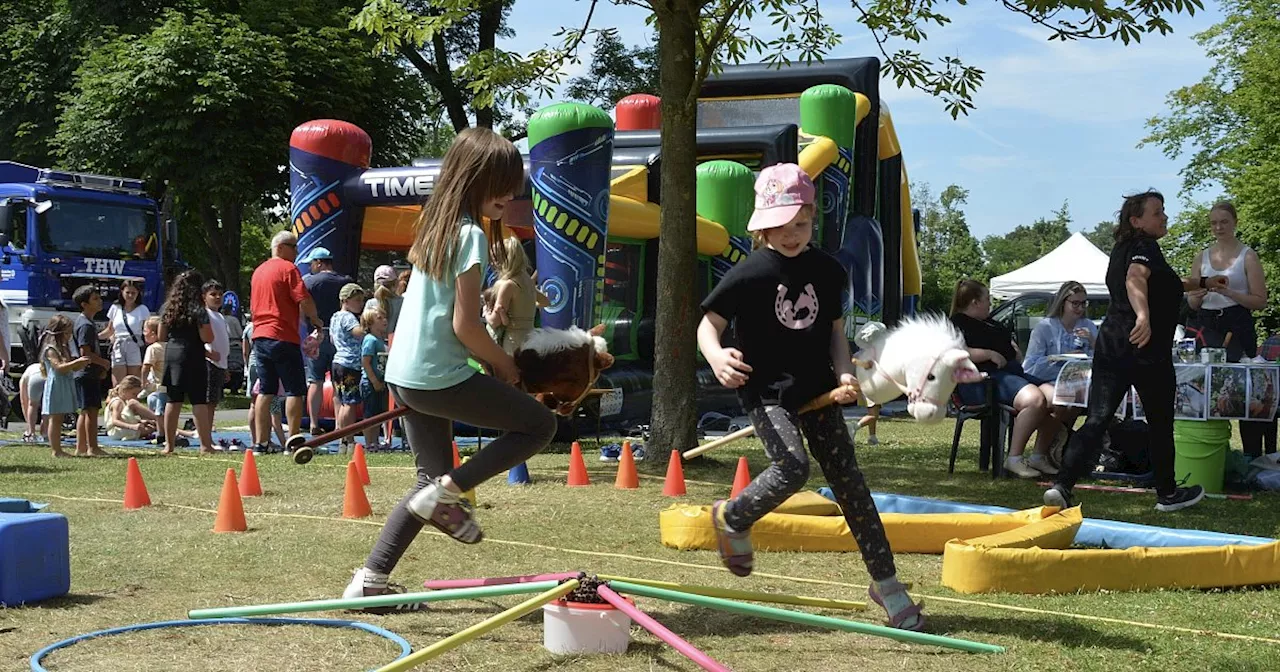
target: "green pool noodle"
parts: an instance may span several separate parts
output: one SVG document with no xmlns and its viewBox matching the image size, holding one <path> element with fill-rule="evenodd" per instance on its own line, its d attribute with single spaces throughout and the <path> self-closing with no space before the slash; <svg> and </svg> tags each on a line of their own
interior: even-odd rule
<svg viewBox="0 0 1280 672">
<path fill-rule="evenodd" d="M 620 581 L 610 581 L 609 586 L 615 591 L 635 595 L 655 598 L 765 618 L 883 637 L 905 642 L 960 650 L 972 653 L 1002 653 L 1005 649 L 1000 646 L 905 630 L 766 606 L 758 605 L 658 588 Z"/>
<path fill-rule="evenodd" d="M 340 598 L 288 603 L 282 603 L 193 610 L 188 612 L 189 619 L 202 619 L 258 616 L 333 610 L 359 609 L 370 607 L 381 607 L 412 603 L 437 602 L 464 599 L 475 599 L 541 592 L 555 587 L 561 583 L 555 580 L 520 584 L 512 584 L 409 593 L 393 594 L 354 598 Z"/>
</svg>

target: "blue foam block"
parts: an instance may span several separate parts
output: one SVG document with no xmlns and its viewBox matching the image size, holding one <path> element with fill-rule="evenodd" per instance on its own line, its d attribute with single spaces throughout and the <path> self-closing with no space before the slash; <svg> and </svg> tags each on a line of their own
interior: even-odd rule
<svg viewBox="0 0 1280 672">
<path fill-rule="evenodd" d="M 70 589 L 69 528 L 67 518 L 60 514 L 46 513 L 0 513 L 0 604 L 9 607 L 66 595 Z"/>
<path fill-rule="evenodd" d="M 0 498 L 0 513 L 34 513 L 48 505 L 42 504 L 33 504 L 29 500 L 16 498 Z"/>
</svg>

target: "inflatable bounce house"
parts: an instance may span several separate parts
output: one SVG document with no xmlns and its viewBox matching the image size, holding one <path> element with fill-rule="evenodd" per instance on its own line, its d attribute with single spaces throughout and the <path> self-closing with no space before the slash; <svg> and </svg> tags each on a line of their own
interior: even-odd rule
<svg viewBox="0 0 1280 672">
<path fill-rule="evenodd" d="M 839 259 L 850 275 L 844 310 L 850 333 L 864 320 L 895 321 L 914 312 L 922 286 L 907 175 L 892 120 L 878 93 L 879 60 L 861 57 L 777 68 L 761 64 L 727 67 L 704 85 L 698 107 L 697 244 L 700 260 L 696 291 L 700 297 L 752 249 L 746 226 L 753 208 L 754 175 L 763 167 L 782 162 L 799 163 L 819 185 L 821 210 L 813 242 Z M 577 103 L 558 103 L 542 109 L 529 120 L 525 191 L 508 207 L 504 225 L 527 243 L 540 287 L 551 301 L 538 315 L 543 327 L 606 325 L 606 338 L 617 361 L 597 385 L 622 391 L 605 422 L 647 422 L 651 409 L 659 220 L 662 201 L 659 99 L 635 94 L 618 102 L 615 121 L 601 109 Z M 291 221 L 299 237 L 299 259 L 320 244 L 333 252 L 338 271 L 355 275 L 360 249 L 408 250 L 415 218 L 430 193 L 442 160 L 423 158 L 410 167 L 370 168 L 371 142 L 365 132 L 346 121 L 320 120 L 299 125 L 290 139 Z M 699 372 L 699 411 L 737 409 L 736 398 L 705 370 Z"/>
</svg>

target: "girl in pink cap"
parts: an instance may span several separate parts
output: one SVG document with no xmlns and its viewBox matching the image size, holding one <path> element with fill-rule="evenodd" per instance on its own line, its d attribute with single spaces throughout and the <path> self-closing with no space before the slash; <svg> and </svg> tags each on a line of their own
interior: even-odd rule
<svg viewBox="0 0 1280 672">
<path fill-rule="evenodd" d="M 873 582 L 869 589 L 870 598 L 886 610 L 891 626 L 918 631 L 925 626 L 920 604 L 914 603 L 897 577 L 893 556 L 869 489 L 857 465 L 853 443 L 839 404 L 800 414 L 801 406 L 839 386 L 857 384 L 844 327 L 842 293 L 849 282 L 844 268 L 831 255 L 809 245 L 813 233 L 815 188 L 809 176 L 796 164 L 780 164 L 763 169 L 756 182 L 755 210 L 748 225 L 758 249 L 729 271 L 701 304 L 705 314 L 698 328 L 698 344 L 721 384 L 736 391 L 771 462 L 735 499 L 717 501 L 711 509 L 719 553 L 726 567 L 737 576 L 748 576 L 754 568 L 750 526 L 802 488 L 810 476 L 804 439 L 825 475 L 860 550 Z M 851 388 L 839 402 L 850 403 L 857 399 Z M 721 343 L 729 323 L 734 326 L 730 337 Z"/>
</svg>

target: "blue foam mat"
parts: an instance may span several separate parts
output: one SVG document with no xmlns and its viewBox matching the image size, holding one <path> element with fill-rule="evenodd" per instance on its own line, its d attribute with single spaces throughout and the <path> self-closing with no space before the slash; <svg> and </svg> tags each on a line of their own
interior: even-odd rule
<svg viewBox="0 0 1280 672">
<path fill-rule="evenodd" d="M 1207 531 L 1175 529 L 1116 521 L 1086 518 L 1076 536 L 1076 542 L 1082 545 L 1118 549 L 1134 547 L 1173 547 L 1243 545 L 1249 546 L 1275 543 L 1275 539 L 1244 535 L 1238 535 Z M 881 513 L 981 513 L 994 514 L 1011 512 L 1015 510 L 997 506 L 971 504 L 911 496 L 881 493 L 873 493 L 874 502 Z M 830 499 L 834 499 L 831 489 L 823 486 L 817 492 Z"/>
</svg>

